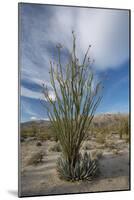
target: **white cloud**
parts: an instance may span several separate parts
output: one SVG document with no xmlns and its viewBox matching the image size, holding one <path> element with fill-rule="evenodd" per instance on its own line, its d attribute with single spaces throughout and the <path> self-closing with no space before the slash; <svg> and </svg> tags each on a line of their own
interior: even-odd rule
<svg viewBox="0 0 134 200">
<path fill-rule="evenodd" d="M 33 116 L 29 119 L 33 120 L 37 120 L 37 117 Z"/>
<path fill-rule="evenodd" d="M 43 98 L 43 94 L 42 93 L 33 91 L 26 88 L 22 86 L 21 89 L 21 96 L 28 97 L 36 99 L 42 99 Z"/>
<path fill-rule="evenodd" d="M 43 94 L 44 93 L 38 92 L 36 92 L 26 88 L 22 86 L 21 87 L 21 96 L 22 96 L 35 99 L 41 99 L 46 100 L 46 99 Z M 56 99 L 55 95 L 53 91 L 49 91 L 49 96 L 54 102 Z"/>
<path fill-rule="evenodd" d="M 34 116 L 33 116 L 29 119 L 33 121 L 40 120 L 50 121 L 49 120 L 49 118 L 45 117 L 47 118 L 41 118 Z"/>
<path fill-rule="evenodd" d="M 128 59 L 128 53 L 129 49 L 128 46 L 129 32 L 128 28 L 129 26 L 128 15 L 128 11 L 115 10 L 103 9 L 78 9 L 72 8 L 72 9 L 68 8 L 62 9 L 64 8 L 58 8 L 54 18 L 56 17 L 56 23 L 55 19 L 50 27 L 49 33 L 52 33 L 49 38 L 52 42 L 53 40 L 59 41 L 69 48 L 71 44 L 70 33 L 73 28 L 76 32 L 78 44 L 78 52 L 79 56 L 84 54 L 89 44 L 93 45 L 92 46 L 91 51 L 92 56 L 95 58 L 95 62 L 98 69 L 106 69 L 112 67 L 116 67 L 121 64 Z M 53 29 L 59 31 L 54 34 L 53 33 Z M 54 29 L 55 25 L 58 29 Z M 68 10 L 70 9 L 70 13 Z"/>
<path fill-rule="evenodd" d="M 77 37 L 77 53 L 81 59 L 90 43 L 92 46 L 91 51 L 91 55 L 95 60 L 95 67 L 100 70 L 105 70 L 109 68 L 115 68 L 127 60 L 129 56 L 128 53 L 129 52 L 128 45 L 129 33 L 128 29 L 129 25 L 128 17 L 128 11 L 117 10 L 101 9 L 82 8 L 60 7 L 54 7 L 50 6 L 48 10 L 52 12 L 52 15 L 48 17 L 45 11 L 43 12 L 41 11 L 39 15 L 35 12 L 36 13 L 28 14 L 21 17 L 24 19 L 23 28 L 28 36 L 29 37 L 23 38 L 22 50 L 21 67 L 22 71 L 21 78 L 23 79 L 27 79 L 30 81 L 40 85 L 45 81 L 48 87 L 50 87 L 49 73 L 48 72 L 50 67 L 49 65 L 49 61 L 54 58 L 52 54 L 52 50 L 48 48 L 52 45 L 52 43 L 55 47 L 57 43 L 62 43 L 64 47 L 67 47 L 68 49 L 72 48 L 72 38 L 71 31 L 74 29 Z M 26 88 L 22 87 L 21 90 L 22 96 L 30 97 L 35 99 L 42 98 L 42 94 L 39 92 L 35 92 Z M 55 100 L 55 95 L 51 92 L 50 94 L 53 100 Z M 31 24 L 31 18 L 32 20 L 32 27 Z"/>
</svg>

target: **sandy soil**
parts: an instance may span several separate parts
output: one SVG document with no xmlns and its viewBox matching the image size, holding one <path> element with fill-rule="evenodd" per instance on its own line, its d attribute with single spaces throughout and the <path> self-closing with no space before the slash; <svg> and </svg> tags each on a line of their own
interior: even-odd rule
<svg viewBox="0 0 134 200">
<path fill-rule="evenodd" d="M 72 183 L 63 181 L 59 179 L 56 170 L 56 162 L 58 155 L 59 157 L 61 153 L 49 151 L 49 148 L 55 143 L 51 141 L 46 141 L 42 143 L 42 146 L 36 146 L 36 141 L 31 141 L 22 143 L 21 148 L 21 179 L 20 177 L 21 185 L 21 196 L 41 195 L 58 194 L 69 193 L 92 192 L 100 191 L 129 190 L 129 149 L 128 145 L 122 140 L 117 139 L 114 149 L 107 148 L 102 145 L 98 144 L 94 144 L 93 141 L 90 143 L 95 145 L 92 145 L 91 152 L 94 151 L 94 147 L 99 150 L 103 151 L 103 157 L 99 160 L 100 166 L 100 173 L 99 177 L 94 180 L 85 182 L 81 181 Z M 33 153 L 40 151 L 41 149 L 45 153 L 42 163 L 35 165 L 27 165 L 27 161 Z"/>
</svg>

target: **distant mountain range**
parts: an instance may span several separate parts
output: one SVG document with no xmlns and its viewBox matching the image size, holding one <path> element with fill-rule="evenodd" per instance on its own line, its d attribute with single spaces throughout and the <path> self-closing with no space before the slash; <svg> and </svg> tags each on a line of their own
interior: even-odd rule
<svg viewBox="0 0 134 200">
<path fill-rule="evenodd" d="M 120 118 L 124 117 L 128 117 L 128 114 L 119 114 L 121 113 L 116 114 L 106 113 L 107 114 L 102 114 L 94 116 L 93 123 L 96 124 L 108 124 L 108 123 L 112 124 L 119 123 L 117 122 L 121 119 Z M 21 129 L 30 128 L 34 126 L 35 126 L 39 128 L 48 127 L 52 124 L 50 124 L 50 121 L 46 120 L 32 120 L 34 121 L 30 121 L 21 123 Z"/>
<path fill-rule="evenodd" d="M 29 128 L 34 126 L 42 128 L 45 127 L 49 127 L 50 125 L 50 121 L 46 120 L 32 120 L 34 121 L 29 121 L 21 123 L 20 128 L 25 129 L 25 128 Z"/>
</svg>

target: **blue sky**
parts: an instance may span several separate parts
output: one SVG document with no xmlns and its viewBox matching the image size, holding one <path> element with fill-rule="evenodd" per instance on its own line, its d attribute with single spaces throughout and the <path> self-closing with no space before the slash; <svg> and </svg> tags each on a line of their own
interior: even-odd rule
<svg viewBox="0 0 134 200">
<path fill-rule="evenodd" d="M 98 79 L 98 77 L 105 77 L 103 81 L 104 88 L 102 101 L 96 113 L 109 113 L 121 112 L 125 113 L 129 111 L 129 14 L 127 10 L 117 10 L 86 8 L 67 7 L 27 4 L 20 4 L 20 42 L 19 40 L 20 48 L 20 65 L 21 75 L 20 79 L 21 87 L 20 107 L 21 111 L 21 122 L 37 119 L 47 119 L 48 117 L 45 110 L 42 106 L 39 99 L 43 99 L 42 90 L 42 83 L 48 86 L 52 99 L 54 96 L 49 79 L 49 61 L 52 60 L 56 61 L 56 46 L 59 42 L 63 45 L 64 49 L 62 53 L 62 61 L 65 62 L 67 55 L 67 49 L 71 50 L 72 40 L 72 30 L 75 30 L 77 41 L 77 54 L 80 59 L 81 60 L 89 44 L 92 45 L 90 53 L 91 57 L 95 59 L 94 70 Z"/>
</svg>

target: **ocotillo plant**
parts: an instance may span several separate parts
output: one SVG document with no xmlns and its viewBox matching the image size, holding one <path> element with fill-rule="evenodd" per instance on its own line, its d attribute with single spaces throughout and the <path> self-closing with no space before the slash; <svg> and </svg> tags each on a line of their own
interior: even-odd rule
<svg viewBox="0 0 134 200">
<path fill-rule="evenodd" d="M 51 122 L 62 149 L 62 161 L 65 160 L 65 162 L 68 166 L 68 171 L 70 179 L 74 180 L 73 172 L 76 167 L 76 163 L 78 163 L 78 159 L 81 157 L 79 152 L 83 141 L 85 139 L 87 131 L 94 116 L 97 107 L 100 102 L 102 97 L 100 94 L 101 82 L 95 85 L 94 80 L 94 75 L 91 69 L 91 61 L 88 55 L 91 47 L 90 44 L 84 56 L 82 63 L 80 64 L 79 60 L 76 55 L 76 38 L 74 32 L 72 32 L 73 39 L 73 43 L 72 52 L 69 57 L 69 62 L 63 67 L 61 60 L 61 50 L 62 46 L 60 45 L 57 46 L 58 54 L 58 64 L 53 64 L 55 63 L 50 62 L 50 79 L 52 88 L 55 95 L 55 99 L 52 99 L 50 95 L 49 90 L 46 86 L 43 86 L 43 91 L 45 98 L 49 103 L 51 105 L 47 108 L 49 118 Z M 57 166 L 60 168 L 67 166 L 63 164 L 62 166 Z M 65 170 L 57 170 L 60 172 Z"/>
</svg>

